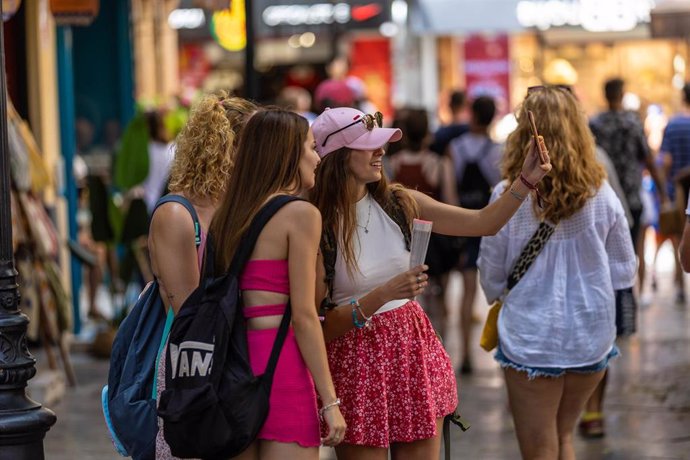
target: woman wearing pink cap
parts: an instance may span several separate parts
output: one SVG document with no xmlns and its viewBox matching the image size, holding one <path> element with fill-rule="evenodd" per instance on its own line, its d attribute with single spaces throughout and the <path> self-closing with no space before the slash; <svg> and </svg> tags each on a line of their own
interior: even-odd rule
<svg viewBox="0 0 690 460">
<path fill-rule="evenodd" d="M 413 218 L 431 220 L 435 232 L 458 236 L 494 235 L 517 210 L 527 195 L 551 168 L 547 153 L 541 158 L 535 145 L 525 145 L 531 151 L 522 168 L 522 180 L 515 180 L 507 193 L 486 208 L 470 210 L 444 204 L 416 191 L 394 184 L 389 186 L 382 172 L 383 146 L 401 139 L 401 130 L 381 128 L 381 114 L 367 115 L 351 107 L 325 110 L 314 122 L 312 128 L 321 162 L 311 198 L 322 213 L 323 229 L 319 269 L 325 282 L 317 291 L 317 301 L 324 299 L 324 328 L 330 368 L 348 427 L 344 440 L 336 449 L 339 459 L 387 459 L 389 448 L 393 457 L 429 459 L 438 457 L 440 449 L 440 429 L 443 418 L 457 407 L 457 389 L 451 362 L 420 305 L 414 300 L 427 286 L 427 266 L 421 265 L 409 270 L 410 229 Z"/>
</svg>

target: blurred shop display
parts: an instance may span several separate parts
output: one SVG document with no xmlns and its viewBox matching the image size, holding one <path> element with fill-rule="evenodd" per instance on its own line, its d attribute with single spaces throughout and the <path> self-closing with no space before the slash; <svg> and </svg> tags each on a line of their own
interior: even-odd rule
<svg viewBox="0 0 690 460">
<path fill-rule="evenodd" d="M 94 19 L 98 16 L 99 8 L 99 0 L 50 0 L 50 8 L 57 25 L 62 26 L 71 25 L 86 26 L 92 23 Z"/>
<path fill-rule="evenodd" d="M 18 282 L 21 298 L 20 308 L 30 319 L 26 337 L 33 341 L 40 341 L 45 350 L 49 366 L 53 370 L 59 369 L 54 347 L 58 350 L 68 382 L 73 385 L 76 381 L 69 357 L 68 337 L 72 327 L 72 311 L 70 298 L 61 284 L 57 257 L 63 243 L 41 199 L 43 193 L 51 184 L 51 177 L 29 126 L 18 114 L 10 102 L 8 102 L 8 139 L 10 162 L 13 249 L 19 278 Z"/>
<path fill-rule="evenodd" d="M 21 4 L 21 0 L 2 0 L 2 20 L 5 21 L 11 18 L 17 11 Z"/>
<path fill-rule="evenodd" d="M 437 53 L 439 90 L 443 94 L 472 83 L 475 78 L 497 79 L 485 74 L 493 72 L 486 60 L 476 56 L 475 37 L 481 36 L 484 43 L 497 43 L 500 37 L 506 37 L 508 50 L 508 110 L 520 103 L 528 86 L 546 83 L 572 84 L 586 111 L 593 114 L 606 106 L 599 88 L 610 75 L 628 75 L 628 89 L 639 101 L 639 109 L 642 114 L 650 104 L 656 104 L 669 114 L 678 107 L 677 91 L 688 78 L 686 66 L 690 51 L 690 25 L 673 25 L 683 21 L 683 10 L 690 19 L 690 0 L 620 0 L 602 2 L 591 0 L 423 0 L 411 2 L 410 27 L 414 33 L 435 35 L 435 48 Z M 452 12 L 460 10 L 468 12 L 460 17 Z"/>
<path fill-rule="evenodd" d="M 168 25 L 178 33 L 180 95 L 185 100 L 192 100 L 200 94 L 223 88 L 242 95 L 246 87 L 244 53 L 246 20 L 252 20 L 256 38 L 254 63 L 258 74 L 259 101 L 274 102 L 284 87 L 299 86 L 313 93 L 320 82 L 328 78 L 326 66 L 337 55 L 345 55 L 350 59 L 352 91 L 362 100 L 377 99 L 371 103 L 389 113 L 392 79 L 390 38 L 382 35 L 381 28 L 392 20 L 393 0 L 312 1 L 308 0 L 256 0 L 252 2 L 253 15 L 251 19 L 245 18 L 244 2 L 226 2 L 221 10 L 210 8 L 206 1 L 182 0 L 168 16 Z"/>
<path fill-rule="evenodd" d="M 681 38 L 690 39 L 690 1 L 686 0 L 657 0 L 655 7 L 651 10 L 651 32 L 653 37 L 658 38 Z"/>
</svg>

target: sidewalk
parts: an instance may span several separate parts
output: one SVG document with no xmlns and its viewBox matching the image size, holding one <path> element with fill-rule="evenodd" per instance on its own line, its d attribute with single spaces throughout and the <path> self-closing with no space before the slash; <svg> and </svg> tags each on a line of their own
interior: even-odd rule
<svg viewBox="0 0 690 460">
<path fill-rule="evenodd" d="M 635 337 L 618 342 L 623 356 L 612 363 L 606 403 L 606 438 L 587 442 L 576 435 L 576 449 L 579 460 L 690 459 L 690 307 L 675 306 L 671 275 L 668 271 L 659 271 L 659 288 L 651 304 L 640 311 L 638 333 Z M 459 379 L 460 406 L 462 414 L 473 426 L 464 433 L 452 427 L 452 459 L 516 459 L 520 457 L 509 412 L 501 373 L 491 356 L 477 347 L 474 353 L 476 370 L 472 376 Z M 107 377 L 108 362 L 96 359 L 87 354 L 74 352 L 73 360 L 79 383 L 78 388 L 68 389 L 65 398 L 51 409 L 57 413 L 58 422 L 47 435 L 45 442 L 46 460 L 122 459 L 115 453 L 108 438 L 100 409 L 100 390 Z M 449 321 L 446 344 L 456 367 L 458 359 L 457 311 L 454 311 Z M 460 280 L 455 276 L 448 295 L 456 300 L 460 291 Z M 333 458 L 332 449 L 322 449 L 322 459 Z M 483 315 L 486 305 L 480 305 L 478 311 Z M 39 368 L 46 362 L 39 355 Z M 475 333 L 478 337 L 480 325 L 476 326 Z"/>
</svg>

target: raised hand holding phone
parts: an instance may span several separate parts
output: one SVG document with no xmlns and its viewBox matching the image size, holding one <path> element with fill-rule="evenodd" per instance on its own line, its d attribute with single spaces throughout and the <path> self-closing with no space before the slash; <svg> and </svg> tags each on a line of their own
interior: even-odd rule
<svg viewBox="0 0 690 460">
<path fill-rule="evenodd" d="M 527 113 L 530 125 L 534 139 L 537 145 L 539 157 L 540 157 L 541 164 L 545 164 L 549 163 L 548 153 L 548 149 L 546 147 L 543 136 L 539 135 L 536 125 L 535 118 L 533 112 L 528 110 Z"/>
<path fill-rule="evenodd" d="M 549 155 L 544 142 L 543 137 L 539 135 L 536 126 L 534 115 L 531 111 L 527 111 L 533 139 L 530 143 L 529 148 L 529 152 L 526 156 L 519 179 L 528 188 L 536 194 L 538 207 L 542 208 L 549 204 L 542 196 L 539 192 L 537 185 L 541 180 L 552 168 Z"/>
</svg>

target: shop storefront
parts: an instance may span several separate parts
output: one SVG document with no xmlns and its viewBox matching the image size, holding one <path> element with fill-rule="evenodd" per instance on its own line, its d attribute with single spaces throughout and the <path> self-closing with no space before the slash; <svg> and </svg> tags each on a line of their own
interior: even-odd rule
<svg viewBox="0 0 690 460">
<path fill-rule="evenodd" d="M 602 85 L 607 78 L 620 77 L 626 80 L 631 104 L 638 100 L 642 112 L 651 104 L 658 104 L 668 115 L 679 108 L 679 89 L 688 77 L 686 66 L 690 53 L 687 42 L 680 39 L 652 39 L 648 20 L 655 2 L 647 0 L 633 0 L 614 2 L 596 2 L 585 0 L 489 0 L 480 10 L 473 9 L 473 17 L 452 28 L 443 18 L 447 16 L 439 8 L 450 8 L 449 2 L 418 2 L 418 6 L 429 11 L 426 23 L 413 23 L 416 33 L 432 33 L 437 36 L 439 88 L 442 94 L 459 87 L 482 86 L 481 80 L 489 87 L 484 89 L 495 95 L 496 81 L 503 81 L 504 65 L 509 65 L 509 82 L 506 91 L 512 108 L 521 101 L 528 86 L 544 83 L 572 83 L 588 114 L 605 108 Z M 475 4 L 467 0 L 455 3 L 455 8 L 464 8 L 457 3 Z M 506 46 L 508 55 L 506 60 L 504 52 Z"/>
<path fill-rule="evenodd" d="M 351 58 L 351 73 L 361 78 L 378 100 L 374 102 L 385 107 L 390 107 L 392 78 L 390 40 L 380 33 L 381 25 L 391 22 L 391 0 L 368 1 L 360 0 L 345 2 L 316 2 L 304 0 L 256 0 L 253 5 L 254 13 L 253 23 L 256 39 L 255 67 L 259 76 L 259 99 L 265 102 L 274 100 L 283 87 L 291 85 L 301 86 L 311 91 L 326 77 L 325 66 L 335 55 L 344 54 Z M 242 2 L 233 2 L 232 9 L 213 13 L 196 7 L 197 1 L 182 0 L 178 8 L 169 15 L 169 24 L 178 31 L 180 56 L 180 84 L 184 97 L 190 98 L 198 91 L 206 92 L 222 88 L 242 93 L 244 73 L 244 10 Z"/>
</svg>

